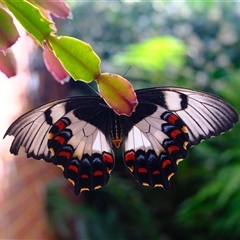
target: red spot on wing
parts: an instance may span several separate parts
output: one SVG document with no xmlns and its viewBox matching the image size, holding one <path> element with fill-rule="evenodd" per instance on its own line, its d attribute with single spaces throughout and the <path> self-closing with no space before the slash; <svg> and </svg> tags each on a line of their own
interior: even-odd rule
<svg viewBox="0 0 240 240">
<path fill-rule="evenodd" d="M 138 168 L 138 173 L 147 173 L 147 169 L 143 167 L 139 167 L 141 168 Z"/>
<path fill-rule="evenodd" d="M 65 143 L 65 141 L 66 141 L 64 137 L 60 136 L 57 136 L 53 139 L 57 141 L 61 144 L 61 145 Z"/>
<path fill-rule="evenodd" d="M 64 121 L 60 120 L 56 122 L 55 125 L 56 126 L 59 128 L 59 131 L 63 130 L 66 126 L 66 123 Z"/>
<path fill-rule="evenodd" d="M 176 139 L 177 136 L 182 133 L 181 131 L 176 129 L 177 130 L 173 130 L 170 135 L 171 135 L 172 138 Z"/>
<path fill-rule="evenodd" d="M 105 164 L 106 171 L 109 175 L 114 166 L 114 158 L 112 154 L 105 152 L 102 154 L 102 158 Z"/>
<path fill-rule="evenodd" d="M 98 170 L 94 172 L 93 175 L 94 176 L 102 176 L 103 174 L 103 172 L 99 170 Z"/>
<path fill-rule="evenodd" d="M 82 174 L 81 177 L 83 179 L 88 179 L 90 177 L 86 174 Z"/>
<path fill-rule="evenodd" d="M 103 157 L 104 162 L 105 162 L 113 164 L 114 162 L 113 156 L 111 154 L 107 153 L 103 153 L 102 157 Z"/>
<path fill-rule="evenodd" d="M 179 146 L 173 145 L 169 147 L 168 146 L 167 151 L 171 154 L 173 151 L 177 151 L 181 149 L 178 147 Z"/>
<path fill-rule="evenodd" d="M 63 151 L 59 152 L 58 156 L 61 157 L 65 157 L 69 160 L 71 158 L 72 154 L 70 152 L 66 151 Z"/>
<path fill-rule="evenodd" d="M 69 165 L 68 168 L 69 170 L 73 170 L 74 172 L 78 173 L 79 170 L 78 167 L 77 167 L 73 165 Z"/>
<path fill-rule="evenodd" d="M 160 173 L 160 171 L 159 170 L 155 170 L 155 172 L 154 170 L 152 174 L 155 175 L 159 175 Z"/>
<path fill-rule="evenodd" d="M 170 160 L 166 160 L 162 162 L 162 168 L 164 168 L 169 165 L 172 165 L 172 162 Z"/>
<path fill-rule="evenodd" d="M 129 161 L 134 161 L 135 159 L 135 152 L 133 151 L 128 152 L 126 153 L 124 158 L 126 162 Z"/>
<path fill-rule="evenodd" d="M 169 114 L 167 121 L 173 125 L 175 125 L 175 121 L 179 120 L 178 119 L 178 117 L 176 115 L 172 114 L 170 116 Z"/>
</svg>

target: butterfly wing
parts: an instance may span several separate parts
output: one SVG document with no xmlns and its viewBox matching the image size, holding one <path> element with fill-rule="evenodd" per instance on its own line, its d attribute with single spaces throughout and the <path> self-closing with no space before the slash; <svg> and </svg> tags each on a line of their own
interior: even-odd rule
<svg viewBox="0 0 240 240">
<path fill-rule="evenodd" d="M 167 190 L 169 187 L 169 181 L 171 177 L 177 170 L 177 166 L 178 162 L 187 157 L 187 150 L 189 142 L 189 138 L 186 125 L 177 115 L 156 104 L 141 102 L 138 106 L 135 113 L 133 113 L 130 119 L 133 123 L 133 126 L 129 132 L 124 145 L 124 162 L 138 182 L 146 186 L 157 187 L 162 187 Z"/>
<path fill-rule="evenodd" d="M 110 111 L 107 107 L 103 107 L 104 103 L 99 97 L 76 97 L 59 100 L 49 103 L 33 110 L 25 114 L 19 118 L 10 126 L 5 135 L 12 135 L 15 137 L 10 148 L 10 152 L 17 155 L 21 146 L 24 147 L 28 157 L 32 157 L 36 159 L 43 159 L 47 162 L 51 162 L 63 169 L 64 177 L 74 184 L 74 190 L 75 194 L 79 194 L 82 190 L 93 190 L 102 187 L 108 182 L 110 173 L 114 165 L 114 156 L 107 137 L 103 134 L 104 122 L 103 118 L 105 117 L 106 111 Z"/>
<path fill-rule="evenodd" d="M 124 149 L 124 162 L 138 182 L 144 185 L 154 187 L 160 186 L 165 189 L 169 189 L 169 181 L 171 177 L 177 170 L 177 166 L 178 162 L 187 156 L 187 149 L 192 146 L 197 144 L 201 141 L 220 134 L 227 131 L 232 128 L 234 123 L 238 122 L 238 113 L 227 102 L 215 96 L 205 93 L 188 89 L 164 87 L 160 88 L 145 89 L 136 91 L 139 102 L 138 106 L 130 118 L 133 127 L 130 130 L 126 138 Z"/>
<path fill-rule="evenodd" d="M 15 136 L 10 149 L 11 154 L 18 154 L 20 147 L 24 147 L 28 157 L 32 157 L 36 159 L 43 159 L 48 162 L 52 162 L 63 169 L 64 176 L 73 183 L 75 194 L 79 194 L 82 190 L 92 190 L 102 187 L 108 182 L 110 173 L 114 165 L 114 157 L 110 144 L 110 140 L 116 146 L 124 139 L 124 162 L 138 181 L 144 185 L 153 187 L 160 186 L 168 190 L 170 177 L 176 172 L 178 162 L 187 156 L 187 149 L 201 141 L 228 131 L 238 120 L 238 115 L 232 106 L 216 96 L 197 91 L 181 88 L 163 87 L 159 88 L 145 89 L 136 91 L 139 104 L 131 117 L 121 116 L 116 115 L 104 102 L 100 97 L 79 97 L 69 98 L 52 102 L 29 112 L 20 117 L 10 126 L 5 135 L 11 135 Z"/>
</svg>

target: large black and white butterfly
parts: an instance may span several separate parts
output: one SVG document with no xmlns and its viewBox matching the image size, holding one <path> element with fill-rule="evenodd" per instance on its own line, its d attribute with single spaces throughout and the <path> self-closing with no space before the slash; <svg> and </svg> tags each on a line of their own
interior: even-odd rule
<svg viewBox="0 0 240 240">
<path fill-rule="evenodd" d="M 51 102 L 35 109 L 21 116 L 10 126 L 5 135 L 11 135 L 15 137 L 10 148 L 10 152 L 17 155 L 21 146 L 25 147 L 27 157 L 32 157 L 39 160 L 43 159 L 62 168 L 64 177 L 74 184 L 74 192 L 78 195 L 81 191 L 97 189 L 107 184 L 111 172 L 114 166 L 114 158 L 113 147 L 119 148 L 122 144 L 124 163 L 138 182 L 145 186 L 169 188 L 169 180 L 177 170 L 177 164 L 183 159 L 187 157 L 187 149 L 201 141 L 230 130 L 238 120 L 238 115 L 232 106 L 218 97 L 203 92 L 177 87 L 160 87 L 138 90 L 136 92 L 139 103 L 135 110 L 130 117 L 118 115 L 98 96 L 80 96 L 67 98 Z"/>
</svg>

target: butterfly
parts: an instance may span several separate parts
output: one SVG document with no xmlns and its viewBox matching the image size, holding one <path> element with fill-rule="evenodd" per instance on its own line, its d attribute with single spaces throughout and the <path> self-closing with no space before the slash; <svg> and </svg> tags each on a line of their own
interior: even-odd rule
<svg viewBox="0 0 240 240">
<path fill-rule="evenodd" d="M 64 177 L 68 179 L 74 186 L 74 192 L 77 196 L 81 191 L 98 189 L 107 184 L 111 172 L 114 167 L 114 154 L 113 149 L 122 146 L 124 163 L 138 182 L 145 186 L 156 187 L 161 187 L 168 191 L 170 178 L 176 173 L 178 163 L 186 157 L 189 148 L 213 136 L 217 136 L 231 129 L 238 120 L 238 114 L 230 104 L 218 97 L 210 94 L 185 88 L 175 87 L 157 87 L 135 91 L 139 103 L 135 110 L 130 117 L 118 115 L 98 96 L 83 96 L 71 97 L 54 101 L 39 107 L 21 116 L 9 127 L 4 136 L 11 135 L 15 137 L 11 145 L 10 152 L 17 155 L 21 146 L 24 147 L 28 158 L 41 159 L 54 164 L 62 168 Z"/>
</svg>

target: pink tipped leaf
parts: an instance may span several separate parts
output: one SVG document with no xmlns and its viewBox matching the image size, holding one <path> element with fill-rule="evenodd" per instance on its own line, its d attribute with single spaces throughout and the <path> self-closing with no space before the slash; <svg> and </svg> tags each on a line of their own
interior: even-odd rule
<svg viewBox="0 0 240 240">
<path fill-rule="evenodd" d="M 15 57 L 11 50 L 9 50 L 5 53 L 4 54 L 1 50 L 0 53 L 0 71 L 4 73 L 8 78 L 15 76 L 17 72 L 17 65 Z"/>
<path fill-rule="evenodd" d="M 13 19 L 4 9 L 0 8 L 0 23 L 3 23 L 1 24 L 0 25 L 0 51 L 5 51 L 15 43 L 19 37 L 19 34 L 13 22 Z"/>
<path fill-rule="evenodd" d="M 98 86 L 99 92 L 101 96 L 105 101 L 118 115 L 122 115 L 131 116 L 132 112 L 136 110 L 135 109 L 138 104 L 138 100 L 137 100 L 135 92 L 132 86 L 128 80 L 116 74 L 105 73 L 101 73 L 96 79 Z"/>
<path fill-rule="evenodd" d="M 52 50 L 46 48 L 46 46 L 43 50 L 43 56 L 44 62 L 48 70 L 53 76 L 57 81 L 63 84 L 69 81 L 70 77 L 66 70 L 63 67 L 58 58 L 56 58 L 56 57 L 52 51 Z"/>
<path fill-rule="evenodd" d="M 55 17 L 62 18 L 72 18 L 72 15 L 71 10 L 67 3 L 64 2 L 66 1 L 60 0 L 53 0 L 55 1 L 49 0 L 43 0 L 45 1 L 39 0 L 35 0 L 35 3 L 42 7 L 43 8 L 51 12 Z"/>
</svg>

